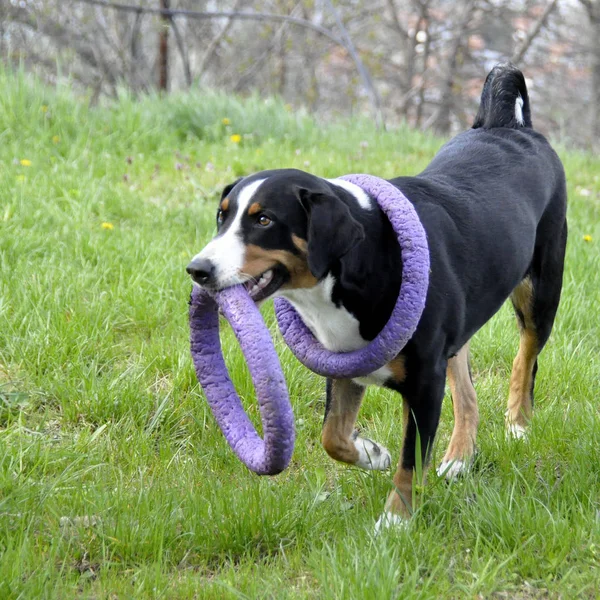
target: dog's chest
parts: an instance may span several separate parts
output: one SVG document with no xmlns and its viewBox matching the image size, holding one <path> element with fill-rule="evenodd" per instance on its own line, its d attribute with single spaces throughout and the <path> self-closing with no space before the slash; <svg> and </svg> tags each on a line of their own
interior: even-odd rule
<svg viewBox="0 0 600 600">
<path fill-rule="evenodd" d="M 332 290 L 335 282 L 333 277 L 330 275 L 315 287 L 307 289 L 282 290 L 280 294 L 292 303 L 302 320 L 325 348 L 333 352 L 348 352 L 365 347 L 369 342 L 360 335 L 360 322 L 342 306 L 337 306 L 332 300 Z M 371 384 L 382 385 L 390 378 L 391 372 L 386 366 L 365 377 L 357 378 L 355 382 L 365 385 Z"/>
<path fill-rule="evenodd" d="M 347 352 L 364 347 L 368 342 L 361 337 L 359 330 L 360 324 L 356 318 L 342 306 L 337 306 L 332 300 L 332 290 L 335 282 L 333 277 L 329 275 L 321 282 L 312 288 L 288 290 L 281 291 L 281 295 L 291 302 L 304 322 L 324 347 L 333 352 Z"/>
</svg>

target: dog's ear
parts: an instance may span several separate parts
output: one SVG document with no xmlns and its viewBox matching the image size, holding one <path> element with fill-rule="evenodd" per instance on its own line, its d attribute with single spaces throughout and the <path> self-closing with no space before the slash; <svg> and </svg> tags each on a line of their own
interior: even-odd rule
<svg viewBox="0 0 600 600">
<path fill-rule="evenodd" d="M 220 201 L 222 201 L 232 190 L 238 183 L 244 179 L 244 177 L 240 177 L 235 181 L 225 186 L 221 194 Z"/>
<path fill-rule="evenodd" d="M 352 216 L 346 204 L 331 192 L 316 192 L 303 189 L 299 189 L 299 198 L 308 215 L 307 248 L 308 255 L 307 259 L 310 271 L 318 280 L 322 279 L 331 268 L 335 261 L 341 259 L 356 245 L 364 239 L 365 235 L 363 226 Z"/>
</svg>

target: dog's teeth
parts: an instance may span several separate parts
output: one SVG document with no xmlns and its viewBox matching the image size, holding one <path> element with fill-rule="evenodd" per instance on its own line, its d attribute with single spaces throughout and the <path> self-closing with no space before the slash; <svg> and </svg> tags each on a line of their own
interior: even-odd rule
<svg viewBox="0 0 600 600">
<path fill-rule="evenodd" d="M 269 284 L 273 277 L 273 272 L 274 271 L 270 270 L 262 274 L 258 281 L 251 285 L 248 282 L 247 287 L 250 296 L 255 296 L 261 291 Z"/>
<path fill-rule="evenodd" d="M 273 276 L 273 274 L 272 270 L 270 270 L 266 272 L 261 276 L 259 283 L 262 287 L 266 286 L 271 280 Z"/>
<path fill-rule="evenodd" d="M 271 280 L 273 276 L 273 274 L 272 270 L 270 270 L 266 272 L 259 278 L 258 285 L 261 289 L 267 286 Z"/>
</svg>

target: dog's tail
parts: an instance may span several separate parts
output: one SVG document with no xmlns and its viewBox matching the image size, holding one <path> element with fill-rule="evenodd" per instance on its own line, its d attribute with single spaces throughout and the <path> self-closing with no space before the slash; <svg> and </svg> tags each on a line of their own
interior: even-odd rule
<svg viewBox="0 0 600 600">
<path fill-rule="evenodd" d="M 500 127 L 517 128 L 526 127 L 531 128 L 532 124 L 528 94 L 524 76 L 520 70 L 510 63 L 495 65 L 488 75 L 483 88 L 479 109 L 473 125 L 473 129 L 480 128 L 486 129 Z"/>
</svg>

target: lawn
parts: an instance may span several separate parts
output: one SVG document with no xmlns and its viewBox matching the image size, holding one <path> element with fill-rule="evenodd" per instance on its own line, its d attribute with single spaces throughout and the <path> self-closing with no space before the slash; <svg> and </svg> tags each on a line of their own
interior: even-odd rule
<svg viewBox="0 0 600 600">
<path fill-rule="evenodd" d="M 195 378 L 188 345 L 187 307 L 190 285 L 184 266 L 213 234 L 216 202 L 221 188 L 239 175 L 267 168 L 296 167 L 329 177 L 351 172 L 368 172 L 385 177 L 419 172 L 443 141 L 402 128 L 378 134 L 367 121 L 342 121 L 324 126 L 276 101 L 244 100 L 209 93 L 135 100 L 125 94 L 109 106 L 94 107 L 66 86 L 51 90 L 23 74 L 0 73 L 0 598 L 383 598 L 598 598 L 600 589 L 600 158 L 561 149 L 569 184 L 569 241 L 563 298 L 553 333 L 541 359 L 537 381 L 535 418 L 527 441 L 506 440 L 503 424 L 509 374 L 518 343 L 515 319 L 506 305 L 472 343 L 474 377 L 481 410 L 478 457 L 472 473 L 451 485 L 431 472 L 427 486 L 419 490 L 420 507 L 408 528 L 373 538 L 373 526 L 390 488 L 391 473 L 368 473 L 333 463 L 318 443 L 324 406 L 324 381 L 296 362 L 272 326 L 296 416 L 297 442 L 290 469 L 275 478 L 261 478 L 248 471 L 232 454 L 212 417 Z M 402 405 L 396 394 L 372 388 L 363 405 L 358 425 L 397 457 L 401 440 Z M 255 422 L 258 413 L 247 371 L 230 331 L 224 331 L 224 348 L 232 376 Z M 452 426 L 451 402 L 447 395 L 433 462 L 441 460 Z M 262 310 L 273 326 L 272 307 Z"/>
</svg>

